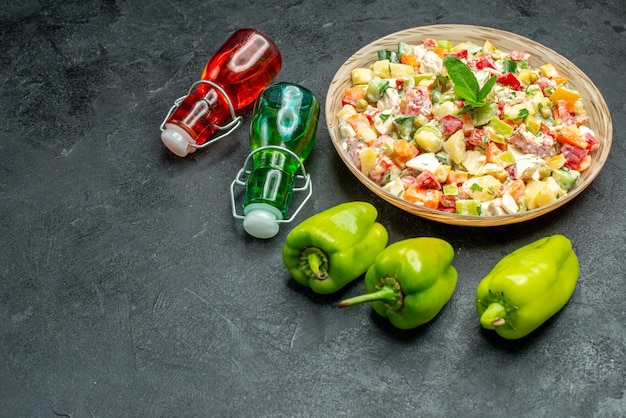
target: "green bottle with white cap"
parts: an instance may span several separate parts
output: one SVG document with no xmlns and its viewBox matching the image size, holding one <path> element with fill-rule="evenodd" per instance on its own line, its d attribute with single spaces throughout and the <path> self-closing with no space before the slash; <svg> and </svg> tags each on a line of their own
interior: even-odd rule
<svg viewBox="0 0 626 418">
<path fill-rule="evenodd" d="M 316 134 L 320 109 L 319 102 L 313 93 L 300 85 L 286 82 L 279 82 L 266 87 L 261 93 L 255 103 L 250 129 L 250 144 L 252 168 L 245 182 L 243 205 L 244 220 L 243 225 L 246 232 L 258 238 L 271 238 L 277 234 L 280 222 L 286 219 L 293 196 L 297 173 L 299 169 L 303 170 L 303 164 L 312 150 Z"/>
</svg>

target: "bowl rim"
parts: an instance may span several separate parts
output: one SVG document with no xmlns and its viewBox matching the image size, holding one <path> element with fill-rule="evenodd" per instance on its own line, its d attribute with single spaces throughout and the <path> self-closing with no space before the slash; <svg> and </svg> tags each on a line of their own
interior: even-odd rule
<svg viewBox="0 0 626 418">
<path fill-rule="evenodd" d="M 467 226 L 497 226 L 523 222 L 551 212 L 570 202 L 591 184 L 599 174 L 606 163 L 612 145 L 613 127 L 610 111 L 606 102 L 600 91 L 590 78 L 571 61 L 554 50 L 527 37 L 508 31 L 489 27 L 463 24 L 439 24 L 413 27 L 394 32 L 379 38 L 361 47 L 354 53 L 339 67 L 330 84 L 326 95 L 325 108 L 326 123 L 333 146 L 348 169 L 371 191 L 389 203 L 403 210 L 420 217 L 447 224 Z M 524 46 L 523 50 L 531 54 L 531 62 L 535 56 L 551 55 L 566 71 L 564 75 L 574 79 L 574 88 L 586 91 L 593 99 L 582 94 L 587 114 L 591 108 L 598 116 L 605 115 L 599 120 L 594 120 L 587 124 L 605 128 L 601 137 L 593 127 L 601 147 L 594 152 L 592 166 L 582 172 L 578 184 L 564 197 L 549 205 L 514 214 L 490 216 L 451 214 L 411 203 L 386 191 L 372 181 L 353 165 L 342 146 L 343 141 L 338 131 L 338 124 L 335 116 L 340 107 L 341 97 L 336 93 L 352 81 L 346 78 L 360 60 L 371 63 L 376 60 L 372 52 L 385 47 L 396 47 L 399 41 L 416 43 L 425 38 L 444 39 L 460 42 L 459 36 L 480 32 L 484 41 L 488 40 L 497 47 L 503 43 L 512 42 Z M 444 35 L 454 31 L 459 33 L 451 38 Z M 506 50 L 510 48 L 500 48 Z"/>
</svg>

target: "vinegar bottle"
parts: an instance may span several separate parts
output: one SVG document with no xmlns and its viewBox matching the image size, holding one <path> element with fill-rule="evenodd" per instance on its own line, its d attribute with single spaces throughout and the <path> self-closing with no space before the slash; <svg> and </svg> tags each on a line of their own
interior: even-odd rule
<svg viewBox="0 0 626 418">
<path fill-rule="evenodd" d="M 279 231 L 278 223 L 286 218 L 293 195 L 296 175 L 300 168 L 304 171 L 303 163 L 309 155 L 313 147 L 317 129 L 320 107 L 318 100 L 313 93 L 301 86 L 292 83 L 280 82 L 269 86 L 260 95 L 255 104 L 250 130 L 250 143 L 252 168 L 246 180 L 243 204 L 243 226 L 247 233 L 258 238 L 271 238 Z"/>
<path fill-rule="evenodd" d="M 193 85 L 187 94 L 176 101 L 161 126 L 161 138 L 166 147 L 176 155 L 183 157 L 229 134 L 241 124 L 241 116 L 237 116 L 238 111 L 255 101 L 261 91 L 270 84 L 282 68 L 282 56 L 277 46 L 268 36 L 255 29 L 245 28 L 235 31 L 208 61 L 205 66 L 200 80 Z"/>
</svg>

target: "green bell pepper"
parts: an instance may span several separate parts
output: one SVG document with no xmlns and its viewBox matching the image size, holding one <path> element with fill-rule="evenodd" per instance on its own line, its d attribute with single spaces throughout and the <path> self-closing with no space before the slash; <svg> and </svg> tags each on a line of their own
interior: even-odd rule
<svg viewBox="0 0 626 418">
<path fill-rule="evenodd" d="M 438 238 L 421 237 L 403 240 L 390 245 L 378 255 L 366 274 L 365 279 L 366 294 L 340 301 L 339 306 L 343 307 L 365 302 L 370 302 L 373 309 L 380 315 L 386 318 L 398 329 L 411 329 L 426 323 L 436 316 L 451 297 L 456 287 L 458 276 L 456 269 L 451 265 L 454 255 L 454 250 L 450 244 Z"/>
<path fill-rule="evenodd" d="M 297 282 L 312 289 L 315 293 L 328 294 L 337 291 L 364 273 L 376 257 L 387 245 L 388 235 L 385 227 L 375 221 L 378 213 L 374 206 L 365 202 L 349 202 L 332 207 L 305 220 L 294 228 L 288 235 L 282 253 L 283 263 Z"/>
<path fill-rule="evenodd" d="M 533 242 L 518 249 L 502 258 L 478 285 L 476 292 L 476 311 L 482 327 L 494 330 L 505 339 L 519 339 L 532 332 L 557 312 L 568 302 L 576 286 L 579 274 L 579 266 L 578 259 L 572 248 L 571 241 L 562 235 L 553 235 Z"/>
</svg>

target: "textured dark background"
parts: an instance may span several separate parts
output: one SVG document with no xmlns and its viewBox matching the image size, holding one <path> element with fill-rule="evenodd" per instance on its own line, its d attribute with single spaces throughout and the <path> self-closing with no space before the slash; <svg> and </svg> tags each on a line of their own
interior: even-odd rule
<svg viewBox="0 0 626 418">
<path fill-rule="evenodd" d="M 614 417 L 626 415 L 626 317 L 624 255 L 626 88 L 626 4 L 624 0 L 576 1 L 313 1 L 114 1 L 3 1 L 0 7 L 0 417 L 312 416 L 533 417 L 539 416 Z M 322 113 L 315 148 L 306 167 L 314 180 L 314 195 L 299 219 L 344 201 L 361 199 L 374 203 L 393 241 L 416 236 L 437 236 L 452 243 L 461 280 L 451 301 L 431 323 L 411 332 L 399 332 L 374 315 L 369 306 L 336 309 L 337 300 L 363 291 L 360 280 L 334 296 L 318 297 L 295 285 L 282 265 L 280 251 L 290 224 L 271 240 L 256 240 L 246 235 L 231 215 L 228 187 L 247 155 L 248 108 L 244 126 L 231 137 L 185 160 L 171 155 L 159 141 L 159 125 L 169 108 L 197 79 L 207 59 L 235 29 L 252 25 L 277 41 L 283 55 L 283 70 L 275 81 L 292 81 L 310 88 L 323 104 L 328 86 L 339 66 L 354 52 L 375 39 L 399 30 L 437 23 L 475 24 L 508 30 L 533 39 L 561 53 L 588 74 L 603 94 L 612 113 L 615 132 L 612 153 L 597 180 L 569 205 L 538 219 L 512 226 L 478 229 L 443 225 L 409 215 L 377 198 L 353 177 L 333 150 Z M 555 232 L 571 237 L 581 262 L 580 282 L 568 306 L 524 341 L 508 342 L 480 329 L 473 307 L 474 288 L 500 257 L 524 244 Z"/>
</svg>

